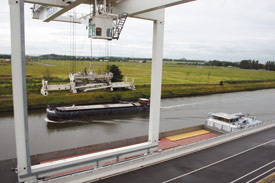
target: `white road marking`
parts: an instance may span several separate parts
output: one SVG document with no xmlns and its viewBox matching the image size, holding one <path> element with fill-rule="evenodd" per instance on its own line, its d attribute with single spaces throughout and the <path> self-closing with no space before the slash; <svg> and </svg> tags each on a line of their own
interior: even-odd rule
<svg viewBox="0 0 275 183">
<path fill-rule="evenodd" d="M 263 175 L 264 175 L 275 169 L 275 167 L 273 167 L 273 168 L 269 170 L 254 178 L 247 182 L 245 183 L 249 183 L 262 176 Z"/>
<path fill-rule="evenodd" d="M 235 180 L 230 182 L 230 183 L 234 183 L 238 181 L 239 180 L 240 180 L 249 175 L 267 166 L 275 162 L 275 160 L 273 160 L 273 161 L 266 164 L 253 171 L 250 172 Z"/>
<path fill-rule="evenodd" d="M 194 173 L 207 168 L 222 162 L 235 157 L 239 155 L 243 154 L 250 151 L 262 146 L 263 146 L 272 142 L 275 141 L 275 139 L 271 140 L 267 142 L 263 143 L 253 147 L 241 152 L 236 154 L 223 159 L 216 162 L 212 163 L 208 165 L 192 171 L 173 178 L 165 181 L 162 183 L 167 183 L 175 180 L 186 176 Z"/>
</svg>

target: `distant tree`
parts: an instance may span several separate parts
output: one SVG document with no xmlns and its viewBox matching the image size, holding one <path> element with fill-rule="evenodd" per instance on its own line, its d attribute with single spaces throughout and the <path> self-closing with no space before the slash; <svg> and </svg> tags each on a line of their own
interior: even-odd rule
<svg viewBox="0 0 275 183">
<path fill-rule="evenodd" d="M 209 81 L 211 73 L 209 70 L 208 75 L 208 81 Z"/>
<path fill-rule="evenodd" d="M 229 66 L 236 67 L 240 64 L 236 62 L 223 61 L 213 60 L 212 61 L 208 61 L 205 65 L 214 66 L 219 66 L 228 67 Z"/>
<path fill-rule="evenodd" d="M 186 74 L 187 75 L 187 79 L 188 79 L 190 72 L 189 70 Z"/>
<path fill-rule="evenodd" d="M 264 67 L 266 69 L 264 70 L 275 71 L 275 62 L 273 61 L 267 61 Z"/>
<path fill-rule="evenodd" d="M 245 69 L 251 69 L 251 60 L 242 60 L 240 63 L 240 68 Z"/>
<path fill-rule="evenodd" d="M 258 68 L 259 69 L 264 69 L 264 64 L 259 63 Z"/>
<path fill-rule="evenodd" d="M 242 60 L 240 63 L 240 68 L 245 69 L 256 69 L 254 70 L 263 69 L 264 67 L 264 65 L 259 63 L 259 61 L 255 60 Z"/>
<path fill-rule="evenodd" d="M 111 72 L 113 73 L 113 77 L 111 81 L 114 82 L 119 82 L 123 81 L 123 76 L 121 71 L 118 66 L 113 64 L 114 65 L 109 66 L 111 65 L 107 65 L 107 69 L 106 67 L 107 72 Z"/>
<path fill-rule="evenodd" d="M 43 79 L 44 79 L 48 81 L 50 80 L 52 74 L 50 70 L 48 68 L 43 74 Z"/>
</svg>

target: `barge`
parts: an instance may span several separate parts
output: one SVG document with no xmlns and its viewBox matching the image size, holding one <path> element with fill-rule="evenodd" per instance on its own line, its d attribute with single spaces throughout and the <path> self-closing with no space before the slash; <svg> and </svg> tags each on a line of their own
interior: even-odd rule
<svg viewBox="0 0 275 183">
<path fill-rule="evenodd" d="M 47 114 L 46 122 L 58 122 L 66 120 L 89 117 L 106 115 L 117 114 L 130 113 L 134 113 L 144 111 L 149 111 L 150 106 L 149 101 L 148 99 L 140 98 L 138 102 L 137 103 L 127 102 L 112 104 L 89 105 L 76 106 L 76 105 L 64 107 L 50 107 L 46 108 Z"/>
</svg>

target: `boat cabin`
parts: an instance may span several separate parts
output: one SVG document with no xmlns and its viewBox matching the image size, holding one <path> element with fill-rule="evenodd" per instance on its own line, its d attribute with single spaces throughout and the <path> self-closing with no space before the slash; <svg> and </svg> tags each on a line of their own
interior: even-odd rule
<svg viewBox="0 0 275 183">
<path fill-rule="evenodd" d="M 244 115 L 241 113 L 230 114 L 222 113 L 211 113 L 211 116 L 206 120 L 205 125 L 210 127 L 214 128 L 228 132 L 232 132 L 239 129 L 246 128 L 262 123 L 261 121 L 255 119 L 255 117 L 248 117 Z"/>
<path fill-rule="evenodd" d="M 214 113 L 213 115 L 212 113 L 212 118 L 216 120 L 217 120 L 229 123 L 233 123 L 238 121 L 242 116 L 240 115 L 235 115 L 223 113 Z"/>
<path fill-rule="evenodd" d="M 149 105 L 150 101 L 149 99 L 143 98 L 139 98 L 139 104 L 143 105 L 144 106 L 145 106 Z"/>
</svg>

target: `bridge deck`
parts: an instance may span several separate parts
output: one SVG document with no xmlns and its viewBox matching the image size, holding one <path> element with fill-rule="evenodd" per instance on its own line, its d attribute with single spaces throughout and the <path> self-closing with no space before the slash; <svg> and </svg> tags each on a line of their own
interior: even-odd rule
<svg viewBox="0 0 275 183">
<path fill-rule="evenodd" d="M 230 182 L 234 183 L 243 182 L 256 182 L 266 176 L 275 172 L 275 127 L 252 135 L 251 135 L 232 141 L 204 150 L 178 158 L 130 172 L 99 181 L 97 183 L 105 183 L 109 182 L 118 183 L 122 183 L 126 182 L 137 183 L 141 182 L 146 183 L 157 182 L 162 183 L 193 182 L 198 182 L 211 183 L 215 182 L 226 183 Z"/>
<path fill-rule="evenodd" d="M 171 139 L 168 137 L 160 139 L 159 145 L 158 148 L 160 150 L 164 150 L 178 146 L 182 146 L 200 141 L 209 139 L 210 138 L 218 136 L 217 134 L 211 133 L 209 131 L 205 130 L 196 130 L 198 131 L 183 133 L 184 134 L 179 134 L 179 137 L 177 137 L 178 141 L 173 141 L 168 139 Z M 77 169 L 72 171 L 68 171 L 61 173 L 55 174 L 50 177 L 53 177 L 51 178 L 74 173 L 81 171 L 90 169 L 94 168 L 94 164 L 90 166 L 84 167 L 80 169 Z M 123 161 L 127 159 L 129 159 L 143 155 L 144 154 L 141 154 L 137 155 L 124 158 L 120 158 L 119 161 Z M 116 163 L 116 160 L 111 160 L 113 161 L 108 160 L 103 164 L 106 165 Z M 54 161 L 55 160 L 50 160 L 48 161 L 40 162 L 43 163 Z M 56 160 L 63 159 L 65 158 L 58 158 L 60 159 L 54 159 Z M 79 155 L 76 156 L 78 156 L 85 155 L 83 154 Z M 73 157 L 77 157 L 75 156 L 70 156 Z M 85 154 L 89 154 L 91 153 L 87 153 Z"/>
</svg>

